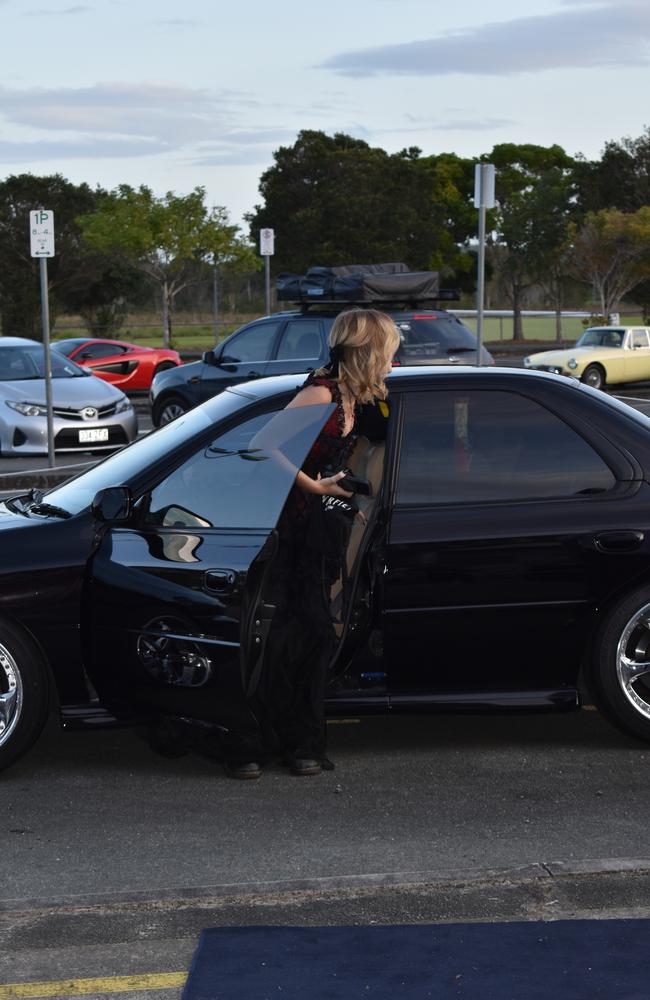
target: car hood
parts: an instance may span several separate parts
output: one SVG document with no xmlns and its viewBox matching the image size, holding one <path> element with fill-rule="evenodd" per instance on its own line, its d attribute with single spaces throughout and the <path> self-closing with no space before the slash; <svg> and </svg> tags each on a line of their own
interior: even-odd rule
<svg viewBox="0 0 650 1000">
<path fill-rule="evenodd" d="M 34 528 L 39 523 L 47 523 L 45 522 L 35 522 L 34 520 L 9 510 L 5 501 L 0 501 L 0 532 L 17 528 Z"/>
<path fill-rule="evenodd" d="M 53 404 L 58 407 L 77 409 L 90 405 L 100 406 L 115 402 L 123 398 L 124 394 L 114 386 L 94 376 L 52 379 L 52 390 Z M 0 381 L 0 399 L 45 405 L 46 398 L 44 378 L 31 380 Z"/>
<path fill-rule="evenodd" d="M 528 356 L 528 364 L 533 365 L 565 365 L 572 358 L 579 362 L 586 362 L 595 358 L 620 357 L 622 353 L 622 348 L 610 348 L 597 346 L 551 351 L 547 351 L 534 354 Z"/>
</svg>

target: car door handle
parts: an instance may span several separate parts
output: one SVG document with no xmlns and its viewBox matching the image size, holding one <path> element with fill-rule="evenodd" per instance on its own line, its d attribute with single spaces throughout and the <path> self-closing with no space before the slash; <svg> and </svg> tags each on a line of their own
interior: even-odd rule
<svg viewBox="0 0 650 1000">
<path fill-rule="evenodd" d="M 211 569 L 204 572 L 204 589 L 211 592 L 221 594 L 226 593 L 233 589 L 236 581 L 236 574 L 233 570 L 227 569 Z"/>
<path fill-rule="evenodd" d="M 595 546 L 599 551 L 611 553 L 624 553 L 632 551 L 639 548 L 642 544 L 644 540 L 644 532 L 635 530 L 621 530 L 619 531 L 609 531 L 600 533 L 594 537 L 594 542 Z"/>
<path fill-rule="evenodd" d="M 262 377 L 260 373 L 256 371 L 249 371 L 247 378 L 250 379 L 260 378 Z"/>
</svg>

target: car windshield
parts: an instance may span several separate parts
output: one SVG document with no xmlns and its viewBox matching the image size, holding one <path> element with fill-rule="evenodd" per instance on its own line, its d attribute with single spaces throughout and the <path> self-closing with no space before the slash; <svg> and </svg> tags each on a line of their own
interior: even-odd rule
<svg viewBox="0 0 650 1000">
<path fill-rule="evenodd" d="M 608 328 L 594 328 L 586 330 L 576 343 L 576 347 L 597 347 L 620 348 L 623 346 L 625 331 L 623 330 Z"/>
<path fill-rule="evenodd" d="M 36 344 L 32 346 L 14 346 L 0 347 L 0 381 L 17 381 L 43 379 L 45 375 L 43 348 Z M 52 377 L 57 379 L 66 378 L 84 377 L 86 373 L 78 366 L 56 351 L 51 351 L 51 358 Z"/>
<path fill-rule="evenodd" d="M 48 503 L 64 508 L 72 514 L 76 514 L 89 507 L 96 493 L 104 488 L 126 484 L 146 468 L 155 464 L 178 445 L 210 426 L 214 419 L 219 419 L 240 408 L 242 404 L 242 397 L 226 391 L 213 400 L 220 403 L 218 407 L 203 407 L 191 411 L 130 445 L 68 482 L 51 490 L 46 494 Z"/>
<path fill-rule="evenodd" d="M 52 342 L 52 349 L 56 350 L 60 353 L 64 354 L 68 356 L 72 354 L 74 350 L 81 346 L 85 341 L 84 339 L 76 338 L 66 339 Z"/>
<path fill-rule="evenodd" d="M 476 351 L 476 336 L 454 316 L 441 316 L 429 315 L 395 320 L 400 334 L 400 346 L 397 353 L 398 360 L 403 364 L 416 363 L 425 359 L 446 358 L 450 353 Z"/>
</svg>

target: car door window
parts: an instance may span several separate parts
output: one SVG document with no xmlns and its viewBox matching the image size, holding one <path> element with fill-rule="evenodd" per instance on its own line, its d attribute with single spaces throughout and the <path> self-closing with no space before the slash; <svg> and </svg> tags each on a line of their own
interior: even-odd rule
<svg viewBox="0 0 650 1000">
<path fill-rule="evenodd" d="M 267 361 L 270 357 L 275 337 L 282 321 L 278 320 L 254 324 L 232 337 L 224 347 L 224 355 L 229 361 L 250 363 Z"/>
<path fill-rule="evenodd" d="M 145 500 L 143 522 L 145 528 L 172 528 L 205 527 L 242 529 L 251 528 L 267 529 L 275 526 L 287 495 L 304 460 L 320 429 L 334 409 L 332 404 L 285 409 L 278 412 L 258 414 L 225 431 L 203 446 L 151 491 Z"/>
<path fill-rule="evenodd" d="M 644 330 L 635 330 L 632 334 L 632 349 L 644 348 L 648 348 L 650 344 L 647 332 Z"/>
<path fill-rule="evenodd" d="M 106 357 L 110 357 L 125 353 L 126 349 L 118 345 L 110 344 L 91 344 L 83 346 L 76 356 L 74 360 L 97 360 Z"/>
<path fill-rule="evenodd" d="M 603 458 L 570 426 L 537 402 L 513 392 L 499 391 L 448 391 L 444 390 L 405 395 L 405 413 L 397 492 L 397 504 L 410 505 L 569 497 L 603 492 L 615 486 L 615 477 Z"/>
<path fill-rule="evenodd" d="M 318 359 L 322 352 L 321 324 L 319 320 L 315 319 L 288 320 L 281 339 L 276 356 L 277 360 L 298 360 L 313 361 Z"/>
</svg>

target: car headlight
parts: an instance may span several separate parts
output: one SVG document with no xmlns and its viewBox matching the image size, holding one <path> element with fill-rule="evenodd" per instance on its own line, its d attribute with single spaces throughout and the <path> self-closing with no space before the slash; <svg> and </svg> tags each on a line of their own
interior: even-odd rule
<svg viewBox="0 0 650 1000">
<path fill-rule="evenodd" d="M 572 370 L 576 369 L 578 367 L 578 363 L 575 358 L 570 358 L 567 364 L 568 368 Z"/>
<path fill-rule="evenodd" d="M 23 402 L 18 402 L 6 400 L 6 405 L 26 416 L 42 416 L 46 415 L 47 411 L 45 407 L 40 405 Z"/>
<path fill-rule="evenodd" d="M 128 410 L 132 408 L 132 404 L 128 398 L 125 398 L 117 404 L 115 412 L 120 413 Z"/>
</svg>

